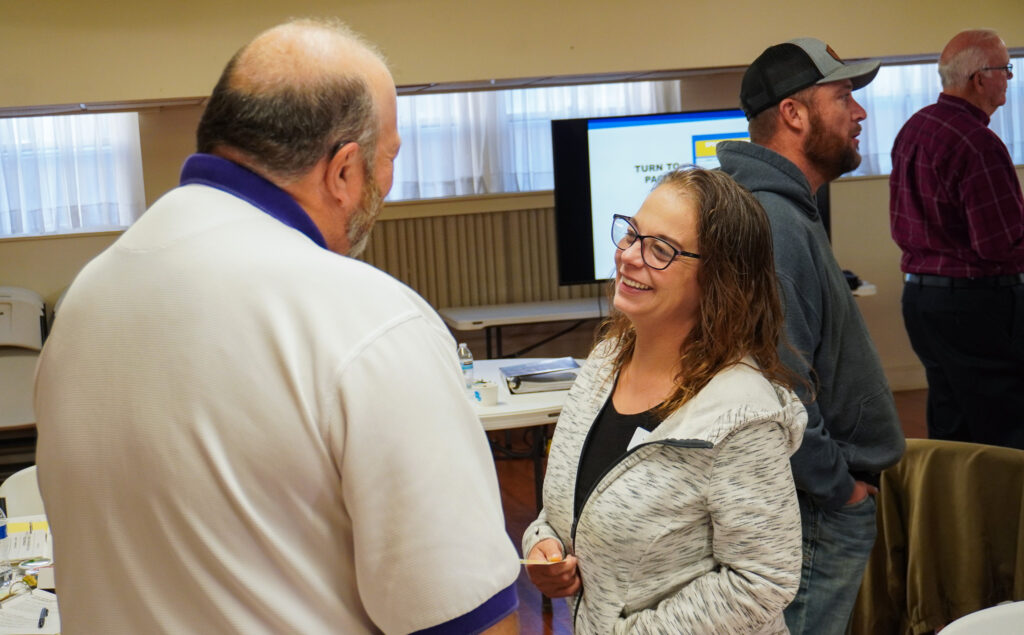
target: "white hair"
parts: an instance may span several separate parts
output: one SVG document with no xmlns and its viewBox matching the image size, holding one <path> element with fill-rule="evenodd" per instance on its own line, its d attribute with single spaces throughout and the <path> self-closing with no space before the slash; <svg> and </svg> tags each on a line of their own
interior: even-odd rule
<svg viewBox="0 0 1024 635">
<path fill-rule="evenodd" d="M 943 89 L 957 89 L 966 86 L 971 76 L 987 66 L 993 42 L 1001 45 L 1002 41 L 995 30 L 976 30 L 977 36 L 973 42 L 944 61 L 940 59 L 938 69 Z"/>
</svg>

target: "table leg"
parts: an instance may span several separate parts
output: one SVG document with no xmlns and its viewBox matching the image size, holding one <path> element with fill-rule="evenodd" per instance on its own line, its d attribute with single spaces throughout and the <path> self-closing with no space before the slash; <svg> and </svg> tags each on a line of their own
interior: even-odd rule
<svg viewBox="0 0 1024 635">
<path fill-rule="evenodd" d="M 534 435 L 532 451 L 534 466 L 535 501 L 538 514 L 543 507 L 543 492 L 544 462 L 547 438 L 548 425 L 543 425 L 539 426 L 535 426 L 532 431 Z M 552 613 L 553 609 L 551 599 L 547 596 L 542 594 L 542 613 Z"/>
<path fill-rule="evenodd" d="M 535 502 L 538 514 L 543 507 L 543 489 L 544 467 L 545 449 L 547 437 L 547 425 L 533 426 L 532 432 L 534 436 L 532 451 L 532 455 L 534 466 Z"/>
<path fill-rule="evenodd" d="M 485 335 L 486 349 L 486 353 L 487 359 L 495 359 L 492 353 L 492 329 L 494 328 L 489 326 L 484 328 Z"/>
<path fill-rule="evenodd" d="M 547 435 L 548 427 L 554 424 L 543 424 L 529 427 L 526 435 L 531 435 L 529 449 L 525 451 L 518 451 L 512 450 L 509 435 L 510 430 L 505 430 L 505 444 L 500 443 L 488 436 L 491 449 L 499 455 L 494 458 L 508 458 L 519 459 L 528 458 L 533 461 L 535 504 L 538 514 L 543 506 L 544 461 L 546 457 Z"/>
</svg>

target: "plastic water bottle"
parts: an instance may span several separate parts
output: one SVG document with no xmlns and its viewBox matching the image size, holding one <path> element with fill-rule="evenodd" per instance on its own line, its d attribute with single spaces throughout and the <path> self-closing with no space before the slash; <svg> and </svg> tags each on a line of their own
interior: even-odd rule
<svg viewBox="0 0 1024 635">
<path fill-rule="evenodd" d="M 465 383 L 467 389 L 471 388 L 474 380 L 474 363 L 473 356 L 467 344 L 463 342 L 458 344 L 458 355 Z"/>
</svg>

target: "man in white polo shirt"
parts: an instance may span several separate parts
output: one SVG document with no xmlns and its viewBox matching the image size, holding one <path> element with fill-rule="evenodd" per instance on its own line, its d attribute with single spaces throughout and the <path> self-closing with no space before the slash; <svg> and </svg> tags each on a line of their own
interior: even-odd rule
<svg viewBox="0 0 1024 635">
<path fill-rule="evenodd" d="M 231 59 L 206 107 L 198 132 L 198 150 L 183 166 L 181 185 L 163 197 L 113 245 L 84 268 L 68 291 L 39 365 L 36 398 L 39 480 L 53 532 L 64 633 L 225 633 L 514 632 L 518 557 L 505 531 L 496 478 L 486 439 L 465 396 L 453 339 L 429 304 L 393 278 L 356 260 L 392 182 L 393 161 L 399 149 L 394 83 L 378 52 L 340 24 L 295 20 L 260 35 Z"/>
</svg>

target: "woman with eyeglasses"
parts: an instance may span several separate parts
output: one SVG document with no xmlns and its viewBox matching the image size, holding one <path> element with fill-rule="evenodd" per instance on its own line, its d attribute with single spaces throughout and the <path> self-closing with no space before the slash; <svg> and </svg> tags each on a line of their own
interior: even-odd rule
<svg viewBox="0 0 1024 635">
<path fill-rule="evenodd" d="M 758 202 L 724 173 L 693 168 L 664 175 L 634 217 L 615 216 L 611 237 L 616 247 L 613 311 L 568 397 L 554 433 L 543 490 L 544 508 L 524 534 L 523 552 L 529 560 L 549 563 L 526 565 L 531 581 L 549 597 L 569 597 L 576 633 L 787 633 L 782 611 L 798 590 L 801 562 L 801 524 L 788 457 L 798 448 L 806 422 L 804 407 L 788 387 L 791 377 L 776 354 L 783 318 L 777 290 L 769 222 Z"/>
</svg>

